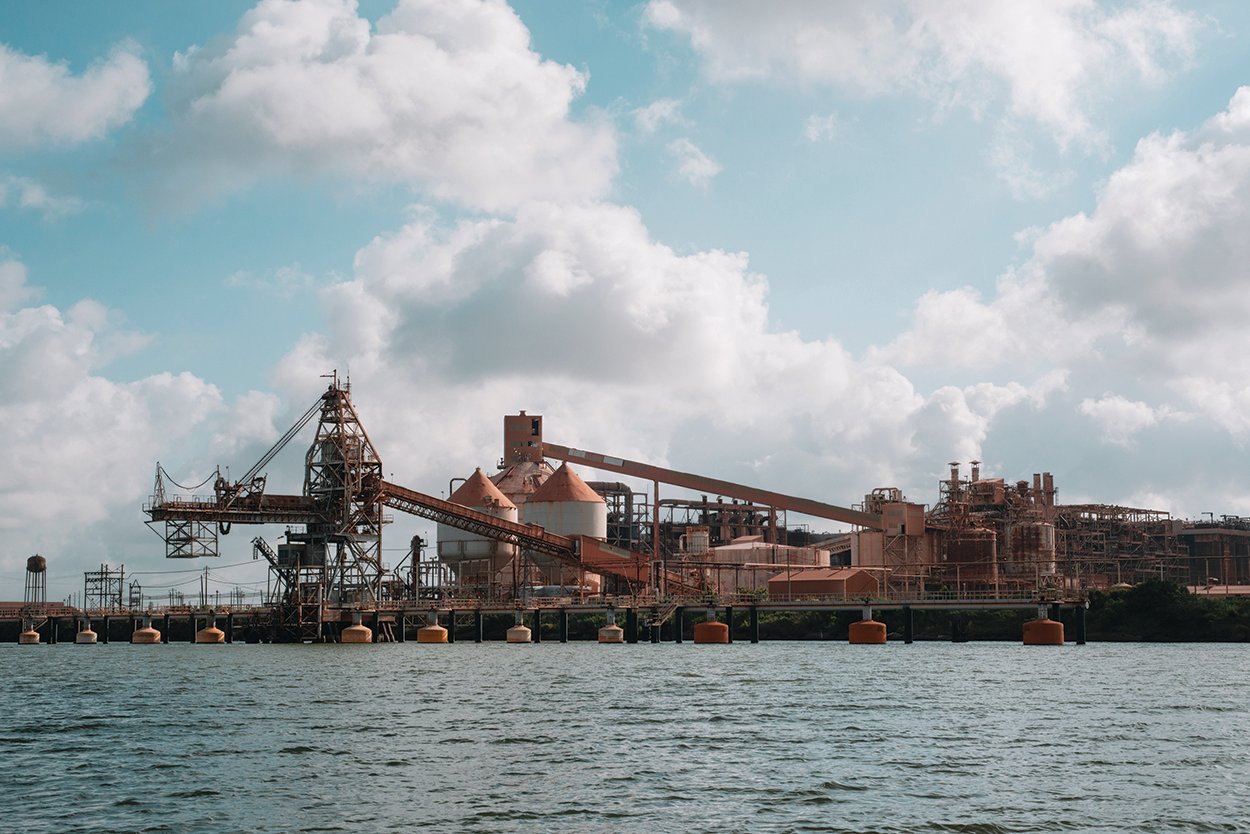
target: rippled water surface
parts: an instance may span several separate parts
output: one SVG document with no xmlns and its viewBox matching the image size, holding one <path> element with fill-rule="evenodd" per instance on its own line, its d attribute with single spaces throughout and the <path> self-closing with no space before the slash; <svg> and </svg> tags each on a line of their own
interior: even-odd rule
<svg viewBox="0 0 1250 834">
<path fill-rule="evenodd" d="M 1246 700 L 1250 649 L 1238 646 L 1087 645 L 1057 648 L 978 643 L 859 646 L 823 642 L 723 646 L 558 644 L 336 645 L 0 646 L 0 779 L 0 829 L 17 832 L 715 831 L 994 832 L 1037 831 L 1250 831 L 1250 719 Z"/>
</svg>

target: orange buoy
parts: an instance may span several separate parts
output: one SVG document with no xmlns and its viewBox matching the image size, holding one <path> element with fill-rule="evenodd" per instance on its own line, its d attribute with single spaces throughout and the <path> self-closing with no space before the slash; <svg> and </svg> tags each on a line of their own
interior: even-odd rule
<svg viewBox="0 0 1250 834">
<path fill-rule="evenodd" d="M 200 644 L 223 644 L 225 641 L 225 632 L 213 624 L 203 629 L 197 631 L 195 637 L 195 643 Z"/>
<path fill-rule="evenodd" d="M 354 624 L 343 629 L 340 638 L 340 643 L 351 644 L 372 643 L 372 630 L 364 625 L 358 624 Z"/>
<path fill-rule="evenodd" d="M 98 640 L 98 634 L 88 626 L 77 633 L 75 637 L 75 644 L 86 645 L 96 644 Z"/>
<path fill-rule="evenodd" d="M 887 643 L 887 628 L 884 623 L 870 619 L 866 619 L 849 624 L 848 643 L 859 645 L 877 645 Z"/>
<path fill-rule="evenodd" d="M 506 643 L 530 643 L 532 638 L 532 633 L 530 628 L 521 624 L 517 624 L 507 630 L 506 639 Z"/>
<path fill-rule="evenodd" d="M 19 639 L 18 641 L 20 645 L 35 645 L 41 642 L 40 633 L 32 628 L 28 628 L 19 634 Z"/>
<path fill-rule="evenodd" d="M 143 645 L 150 645 L 156 643 L 160 643 L 160 629 L 153 629 L 153 624 L 145 615 L 143 628 L 135 629 L 135 633 L 130 635 L 130 642 Z"/>
<path fill-rule="evenodd" d="M 427 643 L 444 644 L 448 643 L 448 630 L 444 627 L 435 623 L 424 626 L 418 629 L 417 634 L 417 643 Z"/>
<path fill-rule="evenodd" d="M 1040 618 L 1023 623 L 1023 645 L 1053 645 L 1060 646 L 1064 645 L 1064 627 L 1062 623 L 1048 618 Z"/>
<path fill-rule="evenodd" d="M 625 641 L 624 629 L 617 625 L 613 624 L 602 627 L 598 630 L 598 643 L 623 644 Z"/>
<path fill-rule="evenodd" d="M 373 633 L 371 629 L 362 624 L 362 614 L 359 612 L 353 612 L 352 616 L 353 624 L 343 629 L 339 638 L 340 642 L 346 644 L 364 644 L 373 642 Z"/>
<path fill-rule="evenodd" d="M 713 620 L 709 620 L 695 624 L 693 634 L 693 642 L 697 644 L 729 644 L 729 624 Z"/>
</svg>

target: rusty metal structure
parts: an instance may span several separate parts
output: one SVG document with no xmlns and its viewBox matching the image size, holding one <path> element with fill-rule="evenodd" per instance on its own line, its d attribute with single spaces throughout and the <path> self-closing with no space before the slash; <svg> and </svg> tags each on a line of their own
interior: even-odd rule
<svg viewBox="0 0 1250 834">
<path fill-rule="evenodd" d="M 47 566 L 47 561 L 42 555 L 36 554 L 27 559 L 23 603 L 25 612 L 30 615 L 37 615 L 41 613 L 47 608 L 46 587 L 47 578 L 46 574 Z"/>
<path fill-rule="evenodd" d="M 84 572 L 83 608 L 91 610 L 110 611 L 120 611 L 127 607 L 124 594 L 125 582 L 125 570 L 123 565 L 116 570 L 107 565 L 102 564 L 98 570 Z"/>
<path fill-rule="evenodd" d="M 351 401 L 349 385 L 333 374 L 326 390 L 299 420 L 236 482 L 216 472 L 212 497 L 182 494 L 194 490 L 178 486 L 158 463 L 152 499 L 144 509 L 154 530 L 160 527 L 167 557 L 177 559 L 219 555 L 219 538 L 238 524 L 287 524 L 286 540 L 275 548 L 259 537 L 252 539 L 254 557 L 268 561 L 270 578 L 267 600 L 274 613 L 274 627 L 281 639 L 297 642 L 324 639 L 327 623 L 339 623 L 347 611 L 379 608 L 394 600 L 417 600 L 428 583 L 428 563 L 422 563 L 420 540 L 415 540 L 407 558 L 407 574 L 384 570 L 381 558 L 383 527 L 390 519 L 383 511 L 392 509 L 518 546 L 527 555 L 540 554 L 577 571 L 611 575 L 634 593 L 657 581 L 649 556 L 585 536 L 560 536 L 538 527 L 509 521 L 389 482 L 382 477 L 382 462 Z M 315 418 L 315 436 L 305 456 L 303 491 L 299 495 L 269 493 L 264 468 Z M 679 575 L 665 573 L 661 567 L 658 574 L 668 588 L 692 592 Z M 514 586 L 512 594 L 519 597 L 525 589 Z"/>
<path fill-rule="evenodd" d="M 632 604 L 654 604 L 653 624 L 682 601 L 766 597 L 771 578 L 815 571 L 854 568 L 859 586 L 877 588 L 882 599 L 1076 599 L 1088 589 L 1157 578 L 1184 580 L 1196 570 L 1229 581 L 1250 581 L 1250 521 L 1226 519 L 1221 529 L 1187 535 L 1166 513 L 1113 505 L 1061 505 L 1050 473 L 1015 482 L 982 477 L 977 460 L 966 479 L 954 462 L 932 509 L 908 500 L 896 487 L 875 488 L 851 508 L 546 442 L 541 416 L 522 413 L 504 417 L 504 450 L 496 476 L 473 475 L 477 507 L 416 491 L 384 479 L 382 461 L 351 400 L 350 385 L 331 373 L 325 392 L 241 478 L 232 481 L 219 470 L 195 488 L 176 484 L 158 463 L 152 501 L 144 508 L 172 560 L 219 555 L 220 540 L 237 524 L 283 524 L 289 529 L 279 545 L 254 536 L 252 554 L 270 567 L 265 602 L 277 640 L 318 641 L 360 611 L 407 610 L 414 605 L 531 605 L 534 597 L 572 598 L 585 605 L 629 596 Z M 418 535 L 395 570 L 382 565 L 382 538 L 392 510 L 438 523 L 440 548 L 432 558 Z M 265 471 L 278 454 L 310 425 L 314 436 L 304 456 L 302 491 L 295 495 L 270 492 Z M 849 525 L 852 530 L 821 543 L 787 525 L 790 513 Z M 622 481 L 582 481 L 548 462 L 568 463 L 652 485 L 649 495 Z M 606 528 L 559 527 L 588 508 L 606 516 Z M 121 595 L 109 583 L 107 591 L 84 596 L 103 609 Z M 696 492 L 698 497 L 660 497 L 660 484 Z M 550 496 L 555 483 L 562 482 L 571 502 L 564 506 Z M 1204 568 L 1186 561 L 1188 549 L 1204 549 Z M 444 539 L 445 527 L 466 535 Z M 212 482 L 211 496 L 194 494 Z"/>
</svg>

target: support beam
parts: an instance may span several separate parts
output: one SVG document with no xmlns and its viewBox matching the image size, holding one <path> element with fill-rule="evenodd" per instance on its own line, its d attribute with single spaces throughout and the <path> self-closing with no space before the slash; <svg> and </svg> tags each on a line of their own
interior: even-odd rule
<svg viewBox="0 0 1250 834">
<path fill-rule="evenodd" d="M 545 457 L 584 465 L 595 469 L 653 481 L 656 485 L 656 494 L 660 482 L 698 491 L 743 499 L 766 506 L 875 529 L 882 529 L 881 515 L 864 512 L 712 478 L 705 477 L 596 453 L 543 442 L 541 451 Z M 658 526 L 658 520 L 652 522 Z"/>
</svg>

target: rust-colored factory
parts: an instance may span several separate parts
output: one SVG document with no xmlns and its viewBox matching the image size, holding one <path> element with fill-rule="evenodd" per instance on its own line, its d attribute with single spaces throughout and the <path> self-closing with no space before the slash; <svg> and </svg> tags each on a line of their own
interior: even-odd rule
<svg viewBox="0 0 1250 834">
<path fill-rule="evenodd" d="M 351 638 L 365 611 L 436 612 L 427 627 L 437 639 L 437 611 L 467 610 L 488 610 L 517 610 L 543 608 L 648 611 L 652 626 L 686 607 L 751 606 L 753 622 L 758 607 L 973 605 L 1081 604 L 1086 591 L 1160 578 L 1197 585 L 1250 583 L 1250 521 L 1229 517 L 1204 524 L 1173 521 L 1165 512 L 1104 505 L 1062 505 L 1050 472 L 1017 481 L 984 477 L 973 460 L 966 478 L 954 462 L 933 507 L 910 501 L 895 487 L 873 489 L 856 507 L 848 508 L 550 443 L 544 439 L 543 417 L 521 413 L 504 417 L 504 453 L 497 471 L 455 479 L 448 500 L 427 495 L 385 480 L 381 461 L 351 401 L 350 386 L 335 378 L 315 403 L 239 481 L 214 477 L 211 498 L 174 484 L 158 464 L 153 500 L 144 510 L 161 533 L 169 559 L 218 555 L 219 538 L 238 524 L 286 524 L 281 543 L 253 538 L 254 553 L 269 562 L 270 582 L 263 608 L 274 639 L 296 642 Z M 437 522 L 436 547 L 414 538 L 406 558 L 392 571 L 382 565 L 382 534 L 392 509 Z M 300 495 L 269 492 L 264 469 L 289 442 L 315 421 Z M 123 601 L 121 580 L 104 567 L 86 578 L 87 608 L 136 614 L 143 593 L 133 585 Z M 852 530 L 823 538 L 787 525 L 791 514 L 849 525 Z M 570 463 L 588 472 L 625 477 L 631 481 L 584 480 Z M 661 486 L 695 492 L 698 498 L 661 495 Z M 27 605 L 40 593 L 28 580 Z M 42 559 L 29 574 L 42 575 Z"/>
</svg>

